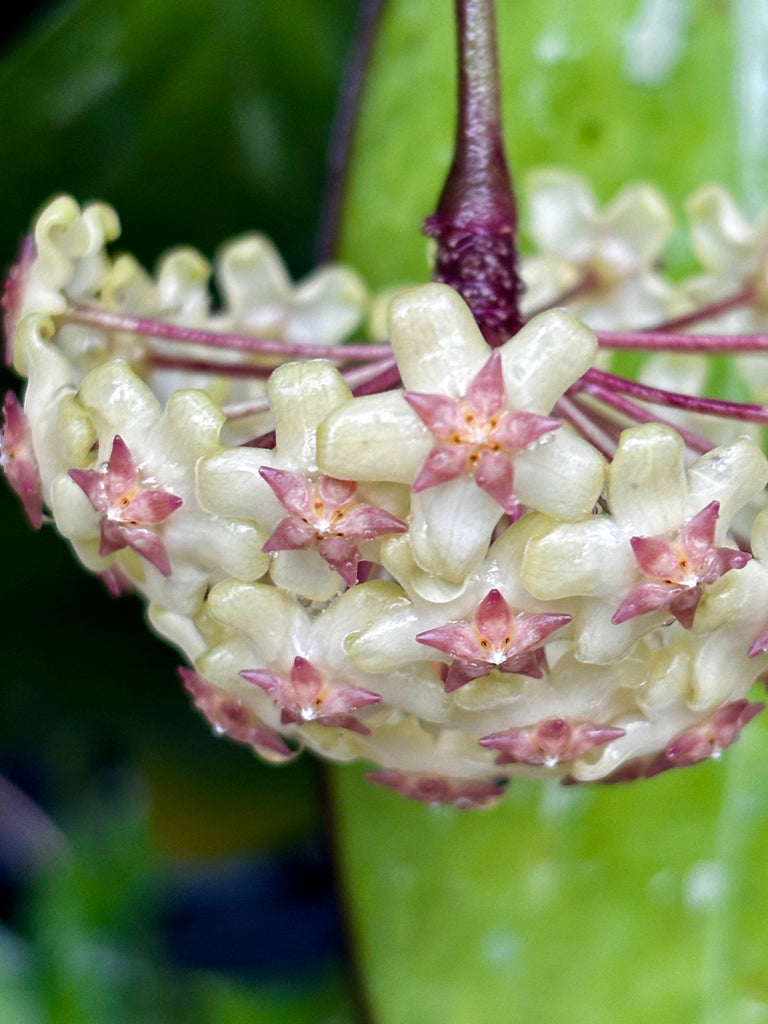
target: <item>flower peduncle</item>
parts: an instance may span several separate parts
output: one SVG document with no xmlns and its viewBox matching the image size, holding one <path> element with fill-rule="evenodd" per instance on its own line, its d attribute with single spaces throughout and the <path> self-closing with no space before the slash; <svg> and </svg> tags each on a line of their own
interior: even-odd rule
<svg viewBox="0 0 768 1024">
<path fill-rule="evenodd" d="M 435 212 L 423 225 L 424 233 L 438 240 L 434 278 L 453 287 L 465 299 L 488 343 L 497 348 L 523 325 L 518 301 L 522 292 L 516 245 L 517 215 L 514 193 L 501 135 L 500 97 L 494 4 L 492 0 L 456 0 L 459 73 L 458 116 L 454 159 Z"/>
</svg>

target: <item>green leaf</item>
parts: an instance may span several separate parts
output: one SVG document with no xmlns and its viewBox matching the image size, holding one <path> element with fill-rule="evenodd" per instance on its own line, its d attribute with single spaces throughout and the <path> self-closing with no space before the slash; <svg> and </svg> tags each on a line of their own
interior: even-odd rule
<svg viewBox="0 0 768 1024">
<path fill-rule="evenodd" d="M 344 870 L 363 970 L 379 1024 L 417 1024 L 430 1019 L 446 1024 L 491 1024 L 501 1019 L 536 1024 L 567 1021 L 571 1024 L 679 1024 L 683 1021 L 738 1024 L 768 1021 L 768 988 L 762 908 L 768 899 L 768 796 L 764 754 L 768 730 L 754 724 L 722 761 L 627 786 L 562 788 L 552 784 L 516 783 L 500 806 L 483 813 L 407 804 L 398 794 L 377 790 L 352 769 L 334 770 Z"/>
<path fill-rule="evenodd" d="M 536 1024 L 664 1024 L 768 1021 L 768 985 L 762 908 L 768 901 L 766 727 L 757 722 L 721 761 L 628 786 L 586 788 L 517 783 L 498 807 L 485 813 L 412 805 L 363 781 L 363 769 L 338 768 L 332 772 L 344 882 L 362 970 L 378 1024 L 497 1024 L 502 1020 Z M 723 4 L 618 1 L 596 11 L 590 0 L 498 3 L 507 141 L 517 181 L 541 164 L 555 164 L 584 174 L 604 199 L 632 180 L 647 179 L 662 187 L 676 205 L 698 185 L 714 178 L 746 194 L 761 154 L 744 144 L 732 63 L 749 34 Z M 357 264 L 375 284 L 427 279 L 427 246 L 417 227 L 434 208 L 450 160 L 454 99 L 453 34 L 448 0 L 393 0 L 386 8 L 365 88 L 341 236 L 341 255 Z"/>
</svg>

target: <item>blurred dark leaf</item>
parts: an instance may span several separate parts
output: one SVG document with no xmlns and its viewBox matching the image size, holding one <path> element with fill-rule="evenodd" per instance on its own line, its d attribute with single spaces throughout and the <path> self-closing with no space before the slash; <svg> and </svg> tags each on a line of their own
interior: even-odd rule
<svg viewBox="0 0 768 1024">
<path fill-rule="evenodd" d="M 0 185 L 0 241 L 8 259 L 35 211 L 53 192 L 72 191 L 79 199 L 100 198 L 115 204 L 125 225 L 124 244 L 149 263 L 169 244 L 193 243 L 209 254 L 226 236 L 257 227 L 271 235 L 297 270 L 311 264 L 312 237 L 324 175 L 326 141 L 342 64 L 354 23 L 355 1 L 267 0 L 255 4 L 241 0 L 189 0 L 182 9 L 170 0 L 81 0 L 52 8 L 37 30 L 16 44 L 0 64 L 0 158 L 4 169 Z"/>
</svg>

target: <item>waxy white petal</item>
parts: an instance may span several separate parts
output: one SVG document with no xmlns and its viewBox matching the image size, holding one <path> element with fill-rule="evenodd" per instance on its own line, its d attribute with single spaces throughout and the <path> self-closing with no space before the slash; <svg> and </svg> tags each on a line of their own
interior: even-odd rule
<svg viewBox="0 0 768 1024">
<path fill-rule="evenodd" d="M 432 447 L 434 439 L 398 391 L 357 398 L 329 415 L 317 429 L 317 461 L 322 472 L 338 478 L 411 484 Z"/>
<path fill-rule="evenodd" d="M 631 535 L 646 536 L 657 536 L 679 527 L 685 514 L 685 500 L 686 484 L 684 464 L 684 445 L 679 433 L 658 424 L 646 424 L 625 430 L 621 436 L 619 447 L 610 466 L 607 489 L 609 505 L 614 516 L 624 525 Z"/>
<path fill-rule="evenodd" d="M 465 396 L 470 383 L 488 360 L 490 350 L 465 303 L 453 289 L 441 284 L 428 284 L 402 292 L 393 298 L 389 311 L 390 340 L 395 353 L 404 387 L 408 390 L 427 393 L 441 393 L 455 399 Z"/>
<path fill-rule="evenodd" d="M 530 321 L 500 349 L 507 398 L 511 408 L 542 414 L 549 413 L 556 401 L 593 363 L 597 355 L 598 347 L 594 334 L 578 320 L 566 311 L 557 309 L 541 314 Z"/>
<path fill-rule="evenodd" d="M 411 548 L 416 562 L 425 570 L 454 582 L 464 579 L 477 565 L 487 551 L 492 531 L 503 512 L 495 500 L 478 488 L 471 478 L 461 477 L 412 496 L 412 519 L 409 535 Z"/>
<path fill-rule="evenodd" d="M 286 364 L 273 371 L 267 386 L 270 403 L 274 413 L 279 449 L 286 468 L 313 471 L 317 469 L 316 430 L 326 417 L 351 398 L 351 392 L 336 368 L 331 364 L 321 359 Z M 346 479 L 345 474 L 336 474 Z"/>
<path fill-rule="evenodd" d="M 529 449 L 516 456 L 514 462 L 514 483 L 516 495 L 522 503 L 550 515 L 569 520 L 579 518 L 591 512 L 603 488 L 606 466 L 604 459 L 592 446 L 563 426 Z"/>
</svg>

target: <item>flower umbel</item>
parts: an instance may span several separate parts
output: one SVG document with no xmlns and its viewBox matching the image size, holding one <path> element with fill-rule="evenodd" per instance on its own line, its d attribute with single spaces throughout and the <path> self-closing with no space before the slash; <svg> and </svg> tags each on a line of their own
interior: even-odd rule
<svg viewBox="0 0 768 1024">
<path fill-rule="evenodd" d="M 183 684 L 214 730 L 277 762 L 305 748 L 336 761 L 362 759 L 374 766 L 370 779 L 419 801 L 474 808 L 494 803 L 512 777 L 557 778 L 566 784 L 645 777 L 719 756 L 763 706 L 748 699 L 751 685 L 768 671 L 768 464 L 753 427 L 768 424 L 768 406 L 679 393 L 669 365 L 655 366 L 653 383 L 617 375 L 604 354 L 614 348 L 685 356 L 702 378 L 705 355 L 732 356 L 735 375 L 768 350 L 768 335 L 705 333 L 705 328 L 764 329 L 766 213 L 751 227 L 721 190 L 703 190 L 690 202 L 691 248 L 702 267 L 686 279 L 672 279 L 662 267 L 673 218 L 665 199 L 646 184 L 626 188 L 602 210 L 588 185 L 566 172 L 546 170 L 531 177 L 526 213 L 537 250 L 521 258 L 516 245 L 517 206 L 503 152 L 491 3 L 459 4 L 460 90 L 456 158 L 427 233 L 436 240 L 435 281 L 374 296 L 350 267 L 324 266 L 295 285 L 270 241 L 253 234 L 225 246 L 213 267 L 194 249 L 174 250 L 150 276 L 131 255 L 111 255 L 120 222 L 110 206 L 58 197 L 41 213 L 3 295 L 8 360 L 26 383 L 23 402 L 5 397 L 1 465 L 36 528 L 47 512 L 81 559 L 116 594 L 130 590 L 144 597 L 153 627 L 184 653 Z M 748 371 L 741 385 L 761 387 L 760 374 Z M 702 418 L 721 422 L 716 441 Z"/>
<path fill-rule="evenodd" d="M 387 345 L 329 337 L 324 311 L 320 345 L 297 362 L 296 340 L 221 333 L 221 322 L 260 323 L 239 286 L 237 311 L 208 312 L 188 263 L 167 267 L 186 323 L 169 325 L 159 317 L 159 289 L 147 276 L 115 321 L 111 297 L 116 268 L 104 246 L 115 216 L 56 202 L 43 218 L 23 280 L 35 282 L 33 294 L 20 287 L 12 357 L 28 381 L 24 412 L 14 396 L 7 399 L 3 449 L 6 472 L 39 523 L 43 504 L 115 593 L 129 588 L 147 596 L 153 625 L 187 655 L 184 684 L 213 728 L 272 760 L 285 760 L 304 746 L 332 759 L 362 758 L 378 766 L 370 778 L 412 798 L 464 807 L 491 804 L 514 774 L 579 781 L 646 776 L 718 755 L 761 708 L 746 698 L 752 682 L 766 670 L 765 609 L 748 602 L 749 592 L 768 597 L 764 515 L 755 520 L 755 549 L 749 550 L 750 517 L 761 504 L 768 463 L 753 440 L 743 435 L 708 449 L 683 428 L 629 419 L 640 400 L 594 412 L 602 393 L 590 383 L 599 347 L 592 332 L 562 308 L 542 313 L 498 347 L 491 349 L 459 295 L 446 285 L 429 284 L 402 291 L 390 303 Z M 42 266 L 70 267 L 49 294 L 38 285 Z M 70 241 L 89 229 L 101 240 L 80 257 Z M 88 295 L 69 291 L 70 280 L 82 288 L 81 260 L 88 260 Z M 166 346 L 195 348 L 194 370 Z M 373 367 L 396 366 L 399 387 L 388 369 L 377 393 Z M 355 395 L 355 380 L 371 362 L 364 395 Z M 130 333 L 142 359 L 126 365 Z M 270 361 L 266 385 L 257 361 Z"/>
</svg>

